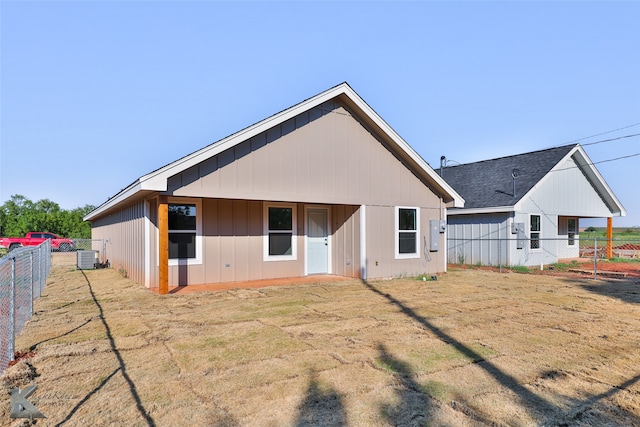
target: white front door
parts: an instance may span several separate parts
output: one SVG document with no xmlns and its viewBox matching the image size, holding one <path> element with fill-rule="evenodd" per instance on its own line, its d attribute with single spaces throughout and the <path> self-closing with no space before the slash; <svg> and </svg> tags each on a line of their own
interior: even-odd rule
<svg viewBox="0 0 640 427">
<path fill-rule="evenodd" d="M 329 272 L 329 250 L 328 227 L 328 210 L 324 208 L 309 208 L 307 211 L 307 274 L 325 274 Z"/>
</svg>

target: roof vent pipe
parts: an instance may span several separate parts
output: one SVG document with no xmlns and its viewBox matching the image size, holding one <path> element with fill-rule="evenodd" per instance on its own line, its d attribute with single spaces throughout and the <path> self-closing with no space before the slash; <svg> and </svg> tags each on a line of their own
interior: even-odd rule
<svg viewBox="0 0 640 427">
<path fill-rule="evenodd" d="M 440 159 L 440 175 L 442 178 L 443 174 L 443 168 L 446 164 L 446 158 L 443 154 Z"/>
<path fill-rule="evenodd" d="M 514 168 L 513 168 L 511 176 L 512 176 L 513 188 L 513 192 L 512 192 L 514 199 L 516 196 L 516 179 L 519 175 L 519 173 L 518 169 Z"/>
</svg>

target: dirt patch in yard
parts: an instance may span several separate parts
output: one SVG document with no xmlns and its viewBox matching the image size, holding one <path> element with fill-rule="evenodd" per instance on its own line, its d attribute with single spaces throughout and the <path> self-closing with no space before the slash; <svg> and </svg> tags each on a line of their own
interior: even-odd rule
<svg viewBox="0 0 640 427">
<path fill-rule="evenodd" d="M 148 291 L 110 270 L 78 271 L 68 266 L 55 266 L 42 297 L 35 304 L 36 313 L 17 340 L 16 348 L 27 356 L 6 370 L 2 377 L 4 390 L 36 383 L 39 389 L 29 398 L 48 418 L 38 425 L 65 426 L 88 425 L 172 426 L 176 425 L 265 426 L 346 425 L 352 426 L 435 425 L 461 426 L 492 425 L 623 426 L 640 425 L 640 283 L 629 280 L 592 280 L 588 278 L 466 270 L 453 270 L 434 281 L 400 279 L 385 281 L 352 281 L 160 296 Z M 0 395 L 0 425 L 19 425 L 9 418 L 9 394 Z"/>
</svg>

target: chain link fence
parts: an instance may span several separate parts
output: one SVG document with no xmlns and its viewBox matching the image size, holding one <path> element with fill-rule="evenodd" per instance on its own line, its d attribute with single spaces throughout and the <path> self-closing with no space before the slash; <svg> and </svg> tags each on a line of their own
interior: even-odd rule
<svg viewBox="0 0 640 427">
<path fill-rule="evenodd" d="M 512 238 L 475 238 L 471 239 L 453 238 L 447 238 L 447 262 L 451 264 L 462 264 L 482 266 L 490 266 L 502 268 L 546 268 L 568 263 L 592 263 L 593 277 L 597 276 L 599 263 L 606 260 L 635 261 L 640 262 L 640 239 L 572 238 L 544 238 L 514 237 Z"/>
<path fill-rule="evenodd" d="M 33 301 L 41 295 L 51 268 L 51 244 L 48 240 L 38 246 L 21 248 L 13 250 L 0 260 L 0 372 L 4 371 L 14 358 L 15 350 L 15 338 L 20 332 L 33 314 Z"/>
<path fill-rule="evenodd" d="M 78 267 L 78 257 L 80 252 L 85 251 L 90 251 L 94 252 L 96 257 L 95 264 L 103 268 L 107 265 L 108 260 L 107 255 L 107 248 L 106 241 L 102 239 L 73 239 L 74 245 L 73 250 L 69 251 L 53 251 L 52 255 L 55 265 L 62 265 L 70 267 L 68 268 Z"/>
</svg>

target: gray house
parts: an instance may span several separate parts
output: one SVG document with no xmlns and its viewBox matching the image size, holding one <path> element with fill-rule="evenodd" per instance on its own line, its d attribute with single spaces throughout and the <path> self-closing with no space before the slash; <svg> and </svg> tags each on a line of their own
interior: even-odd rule
<svg viewBox="0 0 640 427">
<path fill-rule="evenodd" d="M 561 259 L 579 257 L 579 224 L 581 218 L 599 218 L 625 215 L 625 210 L 580 145 L 574 144 L 565 146 L 467 164 L 441 168 L 441 175 L 465 200 L 464 208 L 448 208 L 447 231 L 447 245 L 448 263 L 458 263 L 492 265 L 522 265 L 531 266 L 554 263 Z"/>
<path fill-rule="evenodd" d="M 139 178 L 85 217 L 92 225 L 92 238 L 107 240 L 110 263 L 139 283 L 167 292 L 168 286 L 206 284 L 327 274 L 359 278 L 378 278 L 441 272 L 446 270 L 445 236 L 446 208 L 464 205 L 463 199 L 347 84 L 343 83 L 263 120 Z"/>
</svg>

